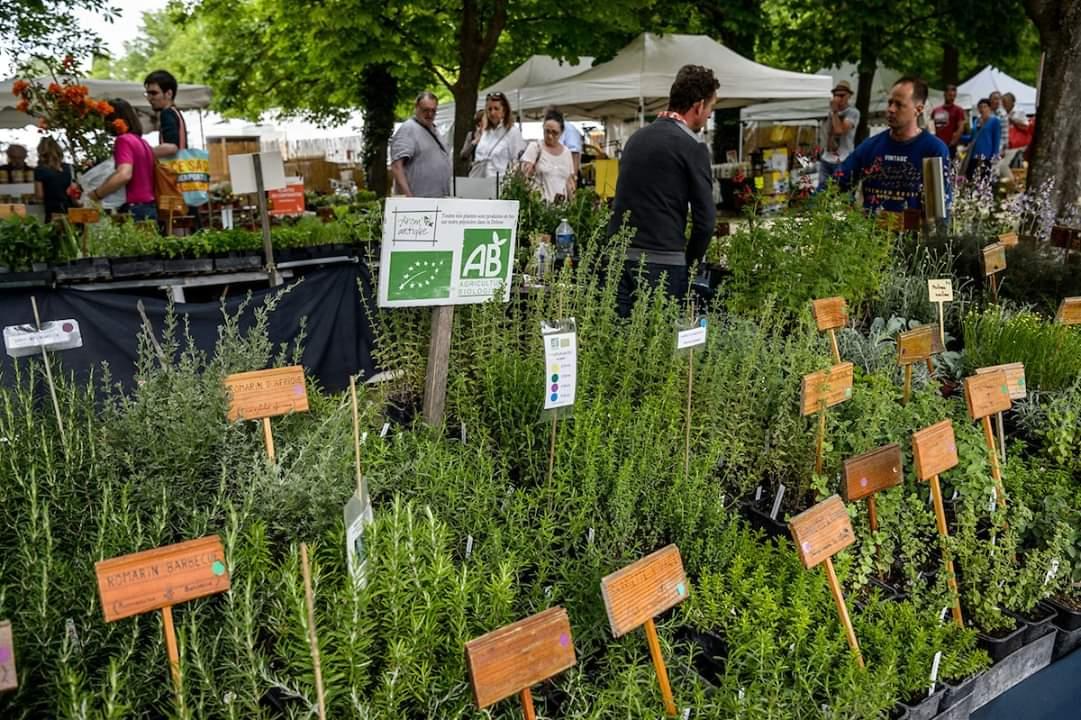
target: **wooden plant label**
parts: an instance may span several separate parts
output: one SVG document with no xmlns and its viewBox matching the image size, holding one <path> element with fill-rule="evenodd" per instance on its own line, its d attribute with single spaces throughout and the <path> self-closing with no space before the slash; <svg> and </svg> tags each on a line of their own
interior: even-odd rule
<svg viewBox="0 0 1081 720">
<path fill-rule="evenodd" d="M 818 330 L 822 331 L 844 327 L 847 322 L 847 306 L 844 297 L 833 297 L 821 299 L 812 300 L 812 312 L 817 324 Z"/>
<path fill-rule="evenodd" d="M 230 396 L 228 416 L 229 421 L 257 419 L 283 415 L 292 412 L 305 412 L 309 410 L 303 367 L 298 365 L 282 368 L 238 373 L 227 376 L 224 381 Z"/>
<path fill-rule="evenodd" d="M 1 621 L 0 626 L 0 692 L 17 689 L 18 685 L 12 630 L 10 621 Z"/>
<path fill-rule="evenodd" d="M 958 457 L 954 432 L 951 420 L 944 420 L 914 433 L 912 437 L 913 457 L 917 478 L 926 481 L 958 465 Z"/>
<path fill-rule="evenodd" d="M 1063 299 L 1056 314 L 1056 322 L 1066 325 L 1074 325 L 1081 324 L 1081 297 L 1069 297 Z"/>
<path fill-rule="evenodd" d="M 601 589 L 613 636 L 617 638 L 637 628 L 647 621 L 685 600 L 689 595 L 688 584 L 677 545 L 671 544 L 603 578 L 601 582 Z"/>
<path fill-rule="evenodd" d="M 995 242 L 983 248 L 982 253 L 985 276 L 991 276 L 1006 269 L 1006 263 L 1005 246 L 998 242 Z"/>
<path fill-rule="evenodd" d="M 970 376 L 964 380 L 965 393 L 968 410 L 971 419 L 978 420 L 986 416 L 1009 410 L 1011 406 L 1010 392 L 1005 373 L 1001 370 L 992 370 L 991 372 Z"/>
<path fill-rule="evenodd" d="M 1002 233 L 998 237 L 998 243 L 1002 245 L 1006 248 L 1012 248 L 1017 246 L 1020 241 L 1016 232 Z"/>
<path fill-rule="evenodd" d="M 471 640 L 465 646 L 466 659 L 478 708 L 485 708 L 549 678 L 575 665 L 576 659 L 568 616 L 563 607 L 554 607 Z"/>
<path fill-rule="evenodd" d="M 892 443 L 844 461 L 844 485 L 845 499 L 851 503 L 878 492 L 901 484 L 903 477 L 901 448 L 899 444 Z"/>
<path fill-rule="evenodd" d="M 98 209 L 94 208 L 72 208 L 67 211 L 68 222 L 77 225 L 93 224 L 99 222 L 100 218 L 100 213 Z"/>
<path fill-rule="evenodd" d="M 977 375 L 990 373 L 997 371 L 1001 371 L 1005 374 L 1008 391 L 1011 400 L 1024 400 L 1027 396 L 1027 390 L 1025 376 L 1025 369 L 1023 363 L 1018 362 L 981 368 L 975 370 Z"/>
<path fill-rule="evenodd" d="M 952 279 L 947 278 L 945 279 L 928 279 L 929 300 L 934 303 L 953 302 L 953 294 Z"/>
<path fill-rule="evenodd" d="M 931 325 L 924 325 L 898 335 L 898 362 L 902 365 L 906 365 L 926 361 L 934 352 L 935 336 L 939 333 L 935 332 L 936 327 Z"/>
<path fill-rule="evenodd" d="M 801 415 L 810 415 L 818 412 L 822 403 L 829 407 L 839 404 L 851 398 L 853 381 L 853 364 L 849 362 L 844 362 L 833 366 L 827 370 L 811 373 L 803 376 L 801 390 Z"/>
<path fill-rule="evenodd" d="M 221 539 L 215 535 L 98 562 L 95 567 L 105 621 L 110 622 L 185 602 L 193 599 L 226 591 L 231 587 Z"/>
<path fill-rule="evenodd" d="M 852 544 L 855 540 L 849 516 L 843 502 L 839 496 L 834 495 L 794 517 L 789 522 L 790 530 L 800 558 L 806 568 L 811 569 Z"/>
</svg>

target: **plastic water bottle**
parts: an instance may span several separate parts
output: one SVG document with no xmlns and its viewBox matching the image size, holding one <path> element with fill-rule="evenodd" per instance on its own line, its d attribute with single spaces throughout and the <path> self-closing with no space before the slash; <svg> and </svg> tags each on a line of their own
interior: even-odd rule
<svg viewBox="0 0 1081 720">
<path fill-rule="evenodd" d="M 548 272 L 551 261 L 551 252 L 549 244 L 545 240 L 540 240 L 537 245 L 534 255 L 534 259 L 536 263 L 538 277 L 544 277 Z"/>
<path fill-rule="evenodd" d="M 566 218 L 562 218 L 560 223 L 555 232 L 555 236 L 557 255 L 558 259 L 573 256 L 574 252 L 575 235 Z"/>
</svg>

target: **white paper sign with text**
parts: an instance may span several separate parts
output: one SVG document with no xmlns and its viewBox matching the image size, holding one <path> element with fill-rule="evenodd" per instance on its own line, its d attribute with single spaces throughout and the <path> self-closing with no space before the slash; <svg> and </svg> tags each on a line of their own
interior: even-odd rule
<svg viewBox="0 0 1081 720">
<path fill-rule="evenodd" d="M 551 325 L 542 325 L 542 335 L 545 353 L 545 393 L 544 410 L 573 406 L 575 399 L 576 390 L 577 352 L 576 328 L 574 319 L 570 318 Z"/>
</svg>

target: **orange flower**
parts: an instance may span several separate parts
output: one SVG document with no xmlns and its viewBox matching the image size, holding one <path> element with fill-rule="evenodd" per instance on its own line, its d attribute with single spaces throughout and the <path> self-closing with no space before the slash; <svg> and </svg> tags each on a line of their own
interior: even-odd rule
<svg viewBox="0 0 1081 720">
<path fill-rule="evenodd" d="M 126 122 L 122 119 L 117 119 L 112 122 L 112 128 L 118 135 L 122 135 L 128 132 L 129 129 Z"/>
<path fill-rule="evenodd" d="M 28 112 L 29 106 L 29 102 L 24 99 L 20 100 L 16 107 L 17 111 L 24 113 Z"/>
<path fill-rule="evenodd" d="M 50 83 L 47 89 L 48 93 L 55 95 L 62 93 L 62 89 L 60 85 L 54 82 Z"/>
<path fill-rule="evenodd" d="M 64 58 L 61 65 L 65 68 L 70 68 L 74 66 L 75 60 L 72 55 L 68 54 Z"/>
<path fill-rule="evenodd" d="M 15 80 L 12 89 L 13 94 L 17 96 L 21 95 L 30 87 L 30 83 L 25 80 Z"/>
<path fill-rule="evenodd" d="M 97 103 L 97 112 L 103 116 L 107 116 L 111 115 L 115 111 L 112 105 L 105 101 L 101 101 Z"/>
</svg>

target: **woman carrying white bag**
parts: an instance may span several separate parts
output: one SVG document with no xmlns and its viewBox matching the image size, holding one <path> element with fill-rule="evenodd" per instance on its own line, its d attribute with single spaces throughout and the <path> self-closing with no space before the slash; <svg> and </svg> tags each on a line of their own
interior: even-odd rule
<svg viewBox="0 0 1081 720">
<path fill-rule="evenodd" d="M 141 124 L 133 107 L 123 99 L 109 100 L 114 110 L 106 119 L 107 130 L 116 136 L 114 155 L 115 170 L 99 185 L 88 192 L 87 197 L 96 203 L 115 207 L 115 195 L 119 190 L 125 194 L 124 201 L 119 209 L 130 214 L 135 221 L 157 221 L 154 185 L 155 158 L 153 149 L 142 137 Z M 90 187 L 90 175 L 103 166 L 99 165 L 84 175 L 83 181 Z"/>
</svg>

